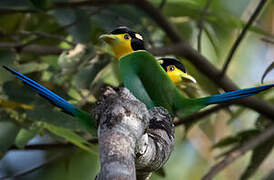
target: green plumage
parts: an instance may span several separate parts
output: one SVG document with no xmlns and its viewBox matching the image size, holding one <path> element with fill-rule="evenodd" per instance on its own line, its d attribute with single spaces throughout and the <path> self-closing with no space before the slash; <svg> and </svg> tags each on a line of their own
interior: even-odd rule
<svg viewBox="0 0 274 180">
<path fill-rule="evenodd" d="M 156 106 L 161 106 L 167 109 L 170 114 L 182 117 L 198 111 L 202 108 L 210 104 L 220 103 L 253 95 L 270 88 L 274 86 L 274 84 L 239 90 L 197 99 L 188 99 L 184 97 L 173 82 L 168 76 L 164 70 L 154 57 L 154 56 L 144 50 L 140 50 L 125 56 L 121 58 L 119 63 L 121 75 L 125 86 L 131 91 L 133 95 L 145 104 L 149 109 Z M 14 70 L 7 67 L 3 67 L 9 71 L 43 97 L 50 101 L 54 105 L 61 108 L 65 112 L 73 116 L 77 117 L 82 124 L 94 135 L 96 135 L 96 122 L 92 119 L 90 114 L 82 110 L 77 108 L 64 99 L 43 86 L 24 75 Z"/>
<path fill-rule="evenodd" d="M 120 67 L 120 72 L 123 79 L 124 85 L 140 100 L 150 108 L 157 106 L 161 106 L 167 109 L 170 113 L 174 115 L 174 112 L 179 109 L 184 113 L 186 113 L 195 107 L 194 103 L 190 110 L 187 104 L 192 104 L 192 100 L 184 98 L 180 91 L 176 87 L 176 86 L 168 76 L 164 70 L 151 54 L 146 51 L 137 51 L 121 58 L 119 63 Z"/>
<path fill-rule="evenodd" d="M 239 90 L 196 99 L 189 99 L 184 97 L 182 93 L 178 90 L 176 86 L 168 76 L 164 70 L 156 60 L 154 56 L 144 50 L 140 50 L 132 53 L 121 58 L 119 63 L 121 76 L 122 76 L 124 84 L 131 92 L 149 108 L 156 106 L 161 106 L 167 109 L 171 115 L 176 115 L 182 117 L 198 111 L 202 108 L 208 105 L 221 103 L 253 95 L 270 88 L 274 86 L 274 84 Z"/>
</svg>

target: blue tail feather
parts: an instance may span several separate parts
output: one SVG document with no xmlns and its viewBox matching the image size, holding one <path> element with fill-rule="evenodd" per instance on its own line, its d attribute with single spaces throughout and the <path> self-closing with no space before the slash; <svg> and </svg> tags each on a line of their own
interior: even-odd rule
<svg viewBox="0 0 274 180">
<path fill-rule="evenodd" d="M 268 89 L 272 87 L 274 87 L 274 84 L 269 84 L 271 85 L 265 85 L 257 87 L 244 89 L 234 91 L 230 92 L 222 93 L 224 94 L 219 94 L 203 98 L 199 99 L 204 101 L 206 105 L 213 104 L 221 103 L 246 97 L 253 95 L 254 95 L 260 92 Z"/>
<path fill-rule="evenodd" d="M 42 96 L 49 100 L 50 102 L 59 107 L 65 112 L 71 115 L 75 116 L 75 115 L 78 111 L 76 107 L 75 107 L 64 99 L 46 88 L 38 83 L 34 81 L 26 76 L 16 71 L 5 66 L 3 66 L 5 69 L 9 71 L 22 81 L 33 89 Z"/>
</svg>

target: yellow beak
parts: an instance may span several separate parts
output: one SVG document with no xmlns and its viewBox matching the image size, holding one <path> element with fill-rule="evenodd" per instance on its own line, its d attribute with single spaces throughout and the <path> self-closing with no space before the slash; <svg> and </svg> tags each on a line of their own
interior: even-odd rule
<svg viewBox="0 0 274 180">
<path fill-rule="evenodd" d="M 104 34 L 100 35 L 99 39 L 101 39 L 107 43 L 110 44 L 112 44 L 116 39 L 117 41 L 117 37 L 115 35 L 107 34 Z"/>
<path fill-rule="evenodd" d="M 197 83 L 196 82 L 196 80 L 191 76 L 186 73 L 181 73 L 180 76 L 182 79 L 182 81 L 187 82 Z"/>
</svg>

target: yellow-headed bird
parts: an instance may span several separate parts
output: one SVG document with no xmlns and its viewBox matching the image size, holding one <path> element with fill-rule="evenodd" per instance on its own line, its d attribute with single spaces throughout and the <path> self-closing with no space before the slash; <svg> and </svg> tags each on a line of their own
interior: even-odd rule
<svg viewBox="0 0 274 180">
<path fill-rule="evenodd" d="M 191 75 L 187 74 L 186 69 L 183 64 L 179 61 L 173 58 L 161 58 L 157 60 L 164 69 L 167 73 L 167 74 L 175 84 L 177 84 L 183 82 L 191 82 L 196 83 L 196 81 Z"/>
<path fill-rule="evenodd" d="M 253 95 L 270 88 L 274 87 L 274 84 L 267 85 L 224 93 L 201 98 L 191 99 L 185 98 L 181 92 L 176 87 L 173 82 L 177 83 L 178 82 L 187 80 L 196 81 L 188 75 L 180 62 L 171 61 L 165 58 L 160 62 L 161 66 L 156 61 L 153 55 L 145 51 L 144 42 L 141 35 L 132 31 L 125 27 L 119 27 L 109 34 L 100 36 L 101 38 L 111 46 L 119 62 L 120 70 L 125 86 L 132 92 L 134 96 L 143 102 L 149 108 L 157 106 L 161 106 L 167 109 L 171 114 L 175 114 L 181 117 L 191 113 L 195 112 L 208 105 L 221 103 Z M 38 83 L 18 72 L 14 70 L 4 66 L 5 69 L 9 71 L 24 82 L 43 97 L 47 99 L 55 105 L 61 108 L 65 112 L 78 118 L 92 132 L 96 133 L 96 122 L 91 118 L 90 114 L 74 106 L 67 101 Z"/>
<path fill-rule="evenodd" d="M 132 31 L 126 27 L 119 27 L 109 34 L 105 34 L 100 36 L 112 49 L 115 55 L 120 61 L 119 63 L 120 67 L 120 72 L 123 78 L 124 84 L 136 97 L 146 104 L 148 108 L 159 106 L 165 107 L 170 113 L 179 112 L 176 114 L 186 115 L 192 112 L 195 112 L 204 107 L 211 104 L 217 104 L 253 95 L 270 88 L 274 86 L 274 84 L 234 91 L 201 98 L 191 99 L 185 98 L 173 84 L 186 80 L 195 81 L 193 78 L 187 75 L 184 68 L 180 68 L 180 63 L 163 59 L 162 64 L 163 69 L 155 64 L 153 60 L 157 61 L 152 55 L 145 51 L 144 42 L 142 36 L 138 33 Z M 166 66 L 164 61 L 168 62 Z M 164 68 L 165 70 L 167 74 L 164 74 Z"/>
<path fill-rule="evenodd" d="M 110 45 L 115 55 L 118 60 L 124 56 L 138 50 L 145 50 L 145 48 L 143 38 L 141 35 L 133 31 L 132 31 L 126 27 L 122 26 L 123 27 L 119 27 L 114 30 L 109 34 L 104 34 L 99 37 L 99 38 L 104 40 L 104 41 Z"/>
<path fill-rule="evenodd" d="M 109 34 L 105 34 L 100 36 L 100 39 L 102 39 L 111 46 L 112 49 L 115 55 L 115 56 L 118 60 L 124 56 L 138 50 L 145 50 L 144 42 L 143 38 L 140 34 L 133 31 L 126 27 L 122 26 L 123 27 L 119 27 L 114 30 Z M 168 75 L 174 83 L 187 82 L 192 82 L 196 83 L 196 80 L 191 76 L 187 74 L 184 65 L 177 60 L 173 58 L 159 58 L 158 61 L 167 73 Z"/>
</svg>

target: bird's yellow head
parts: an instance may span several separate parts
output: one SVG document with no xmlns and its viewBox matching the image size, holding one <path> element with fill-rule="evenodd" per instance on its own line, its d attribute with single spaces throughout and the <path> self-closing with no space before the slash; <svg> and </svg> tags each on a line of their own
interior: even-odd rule
<svg viewBox="0 0 274 180">
<path fill-rule="evenodd" d="M 174 83 L 187 82 L 191 82 L 196 83 L 196 81 L 192 76 L 188 75 L 184 66 L 181 62 L 173 58 L 160 58 L 162 59 L 158 59 L 158 61 L 160 64 L 164 69 L 167 73 L 167 74 L 171 79 Z"/>
<path fill-rule="evenodd" d="M 129 28 L 122 26 L 124 27 L 119 27 L 114 30 L 109 34 L 104 34 L 100 36 L 100 39 L 104 40 L 106 43 L 110 45 L 117 59 L 119 59 L 124 56 L 138 50 L 144 50 L 145 48 L 143 39 L 141 35 L 133 31 L 132 32 Z"/>
</svg>

